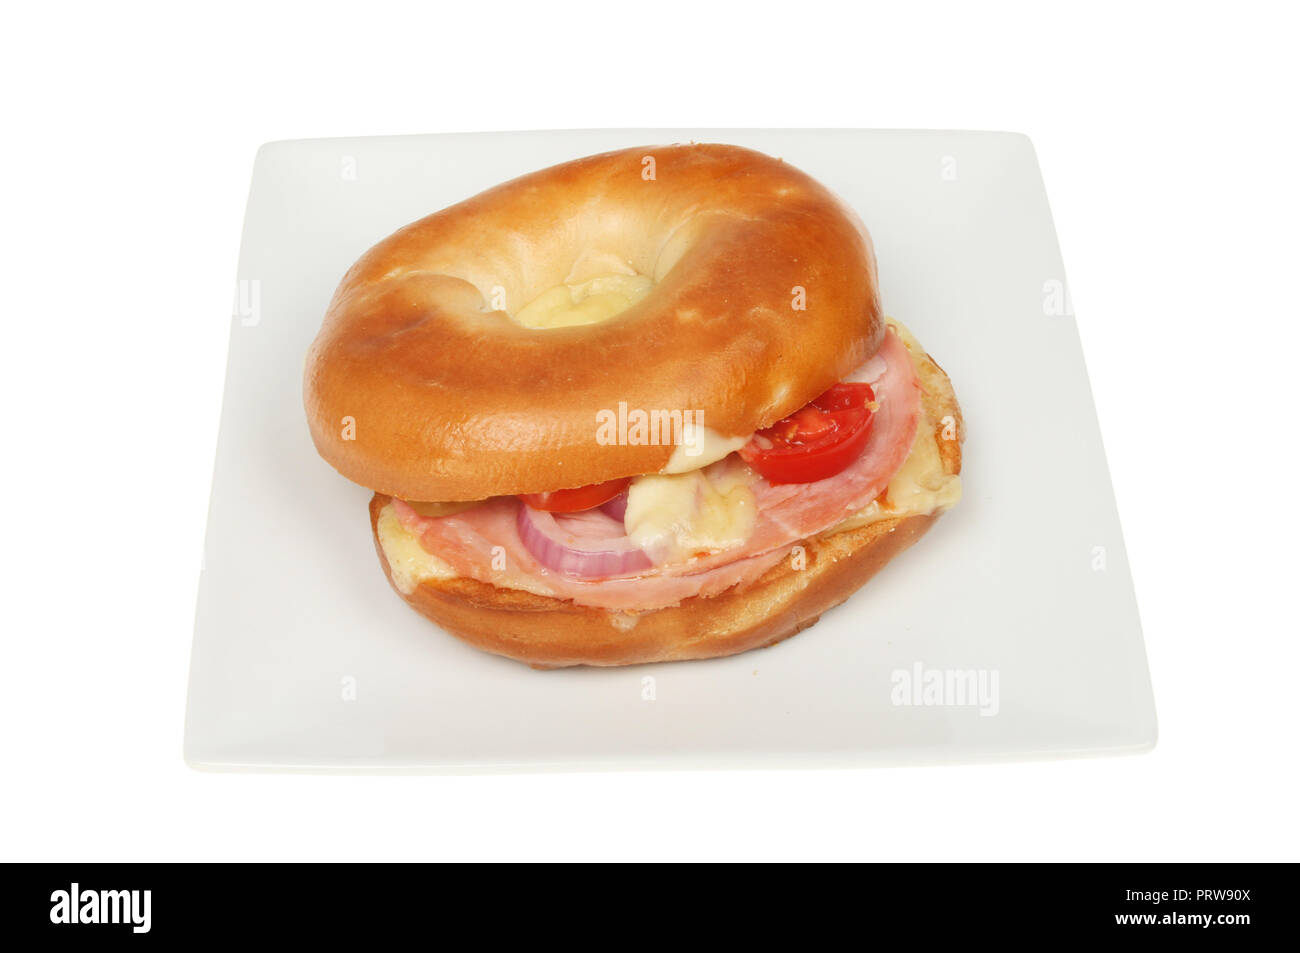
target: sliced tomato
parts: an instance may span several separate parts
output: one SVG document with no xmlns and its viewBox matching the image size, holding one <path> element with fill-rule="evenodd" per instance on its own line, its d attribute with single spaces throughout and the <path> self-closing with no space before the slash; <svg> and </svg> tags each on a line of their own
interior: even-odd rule
<svg viewBox="0 0 1300 953">
<path fill-rule="evenodd" d="M 863 383 L 840 383 L 833 386 L 809 404 L 773 425 L 759 432 L 739 452 L 742 458 L 772 484 L 808 483 L 828 478 L 844 470 L 861 454 L 870 435 L 875 412 L 875 395 L 870 385 Z"/>
<path fill-rule="evenodd" d="M 589 510 L 609 501 L 624 491 L 630 483 L 630 478 L 622 478 L 601 483 L 570 489 L 522 495 L 521 499 L 531 508 L 550 512 L 567 513 Z"/>
</svg>

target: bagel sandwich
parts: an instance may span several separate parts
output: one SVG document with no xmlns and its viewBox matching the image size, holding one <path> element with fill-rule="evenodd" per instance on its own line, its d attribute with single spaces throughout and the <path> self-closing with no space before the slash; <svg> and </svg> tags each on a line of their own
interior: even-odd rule
<svg viewBox="0 0 1300 953">
<path fill-rule="evenodd" d="M 825 610 L 841 603 L 960 499 L 962 415 L 948 377 L 905 326 L 882 311 L 871 239 L 858 217 L 822 185 L 779 159 L 730 145 L 694 144 L 629 149 L 575 160 L 505 183 L 407 226 L 370 249 L 343 277 L 306 359 L 303 399 L 313 440 L 321 456 L 345 477 L 373 491 L 369 516 L 379 560 L 393 588 L 417 611 L 475 647 L 543 668 L 618 665 L 724 656 L 775 643 L 812 625 Z"/>
</svg>

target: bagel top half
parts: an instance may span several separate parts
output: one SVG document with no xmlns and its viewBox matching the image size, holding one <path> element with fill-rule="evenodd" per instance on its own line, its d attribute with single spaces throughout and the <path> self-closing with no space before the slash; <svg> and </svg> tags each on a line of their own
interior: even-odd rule
<svg viewBox="0 0 1300 953">
<path fill-rule="evenodd" d="M 885 333 L 870 239 L 856 216 L 822 185 L 780 160 L 735 146 L 694 144 L 635 148 L 579 159 L 515 179 L 413 223 L 373 247 L 350 269 L 337 289 L 306 362 L 304 398 L 313 439 L 320 454 L 347 479 L 401 499 L 453 501 L 563 489 L 662 470 L 674 454 L 672 445 L 623 445 L 598 442 L 597 414 L 620 407 L 703 412 L 704 427 L 724 437 L 746 437 L 797 410 L 872 357 Z M 605 275 L 635 276 L 649 292 L 607 321 L 566 327 L 529 327 L 516 318 L 549 291 Z"/>
</svg>

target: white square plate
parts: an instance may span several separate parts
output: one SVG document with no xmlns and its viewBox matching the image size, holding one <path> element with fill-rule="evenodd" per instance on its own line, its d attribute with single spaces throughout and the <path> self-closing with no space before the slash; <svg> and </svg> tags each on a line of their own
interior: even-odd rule
<svg viewBox="0 0 1300 953">
<path fill-rule="evenodd" d="M 247 211 L 195 631 L 185 737 L 186 761 L 198 768 L 354 771 L 755 767 L 958 762 L 1136 752 L 1155 744 L 1156 722 L 1135 597 L 1053 224 L 1031 143 L 1017 134 L 951 132 L 661 130 L 522 133 L 324 140 L 271 143 L 257 157 Z M 855 596 L 804 633 L 773 648 L 715 661 L 542 672 L 470 649 L 413 612 L 389 588 L 373 551 L 365 491 L 340 477 L 318 457 L 309 439 L 300 397 L 302 360 L 339 278 L 365 249 L 403 224 L 525 172 L 605 149 L 687 140 L 733 142 L 783 157 L 842 195 L 868 223 L 878 250 L 883 300 L 950 372 L 968 424 L 962 503 Z M 897 704 L 919 665 L 922 679 L 982 672 L 988 692 L 977 705 L 951 694 L 927 699 L 948 704 Z"/>
</svg>

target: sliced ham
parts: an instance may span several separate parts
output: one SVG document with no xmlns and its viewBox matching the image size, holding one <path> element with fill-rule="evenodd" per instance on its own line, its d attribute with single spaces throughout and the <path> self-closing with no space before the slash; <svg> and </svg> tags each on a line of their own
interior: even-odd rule
<svg viewBox="0 0 1300 953">
<path fill-rule="evenodd" d="M 757 514 L 754 530 L 743 545 L 673 563 L 665 563 L 637 575 L 593 581 L 573 579 L 551 571 L 538 563 L 521 542 L 516 523 L 520 502 L 514 497 L 495 498 L 460 513 L 443 517 L 423 517 L 402 501 L 393 504 L 403 526 L 420 538 L 423 548 L 447 562 L 462 576 L 606 609 L 638 611 L 671 606 L 693 596 L 711 596 L 737 585 L 746 585 L 785 557 L 795 543 L 829 529 L 879 496 L 905 460 L 916 435 L 921 406 L 921 385 L 905 346 L 891 328 L 876 356 L 850 379 L 871 382 L 879 404 L 871 435 L 859 459 L 837 475 L 812 483 L 774 486 L 750 471 Z M 712 467 L 735 467 L 737 462 L 729 458 Z"/>
<path fill-rule="evenodd" d="M 757 519 L 754 531 L 741 551 L 747 553 L 760 552 L 809 538 L 839 523 L 878 497 L 906 459 L 916 435 L 921 405 L 921 386 L 909 354 L 897 335 L 891 330 L 871 363 L 880 361 L 875 378 L 864 380 L 872 385 L 879 405 L 869 440 L 858 460 L 836 475 L 814 483 L 773 485 L 756 475 L 752 487 L 756 499 Z M 690 562 L 695 570 L 715 566 L 735 556 L 735 549 L 696 558 Z"/>
<path fill-rule="evenodd" d="M 790 547 L 754 554 L 733 551 L 732 561 L 712 569 L 668 574 L 656 572 L 595 582 L 574 579 L 552 572 L 537 562 L 521 541 L 516 528 L 517 506 L 524 505 L 514 498 L 501 496 L 455 516 L 436 518 L 422 517 L 399 499 L 392 503 L 403 526 L 420 537 L 421 545 L 450 565 L 459 575 L 502 587 L 515 588 L 591 606 L 614 610 L 641 611 L 675 605 L 692 596 L 711 596 L 737 585 L 749 584 L 785 557 Z"/>
</svg>

